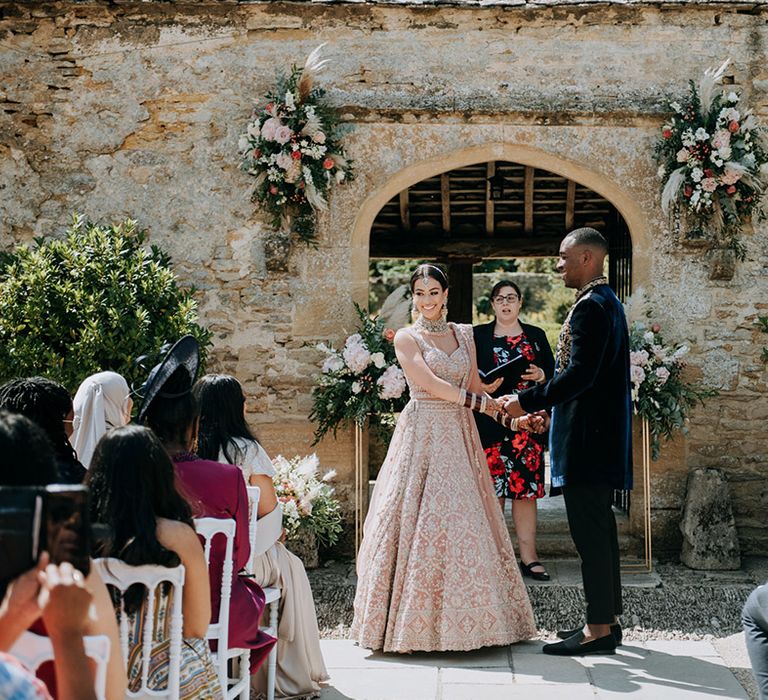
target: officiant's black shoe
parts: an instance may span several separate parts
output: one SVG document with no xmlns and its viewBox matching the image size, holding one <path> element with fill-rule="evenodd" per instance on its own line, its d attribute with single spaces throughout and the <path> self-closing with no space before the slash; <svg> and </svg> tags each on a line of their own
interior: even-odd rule
<svg viewBox="0 0 768 700">
<path fill-rule="evenodd" d="M 521 559 L 519 565 L 523 576 L 531 578 L 535 580 L 544 581 L 550 581 L 550 576 L 546 571 L 540 572 L 532 571 L 533 567 L 544 567 L 540 562 L 536 561 L 526 564 L 524 564 Z"/>
<path fill-rule="evenodd" d="M 615 655 L 616 647 L 614 636 L 611 634 L 583 643 L 584 635 L 581 631 L 578 633 L 569 638 L 559 642 L 544 645 L 542 649 L 543 653 L 550 655 L 569 656 L 579 656 L 595 654 L 600 655 Z"/>
<path fill-rule="evenodd" d="M 621 626 L 618 622 L 610 626 L 610 631 L 614 638 L 617 646 L 622 646 L 623 634 Z M 558 630 L 556 634 L 559 639 L 566 639 L 575 635 L 583 630 L 583 627 L 567 630 Z"/>
</svg>

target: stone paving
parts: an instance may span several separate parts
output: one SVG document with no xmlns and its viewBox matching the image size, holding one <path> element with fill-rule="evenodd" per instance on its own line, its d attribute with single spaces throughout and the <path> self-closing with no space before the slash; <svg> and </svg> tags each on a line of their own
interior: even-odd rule
<svg viewBox="0 0 768 700">
<path fill-rule="evenodd" d="M 562 698 L 572 700 L 622 697 L 663 699 L 724 698 L 749 698 L 750 694 L 741 685 L 712 641 L 666 640 L 625 643 L 614 656 L 593 656 L 582 658 L 553 658 L 541 654 L 542 641 L 520 643 L 512 646 L 457 653 L 418 653 L 403 655 L 374 653 L 359 647 L 349 640 L 322 640 L 321 646 L 332 679 L 321 695 L 321 700 L 508 700 L 512 698 Z M 743 647 L 743 640 L 729 639 L 734 645 Z"/>
<path fill-rule="evenodd" d="M 347 639 L 355 581 L 353 564 L 339 563 L 310 573 L 324 639 L 320 642 L 332 679 L 321 695 L 322 700 L 490 700 L 499 698 L 568 699 L 621 697 L 658 699 L 675 698 L 757 698 L 739 622 L 740 607 L 754 585 L 768 578 L 768 558 L 745 560 L 742 570 L 730 572 L 699 572 L 674 564 L 657 564 L 652 574 L 623 573 L 625 642 L 616 655 L 579 658 L 555 658 L 542 655 L 541 648 L 557 622 L 568 627 L 578 623 L 575 617 L 583 607 L 578 561 L 558 560 L 546 563 L 553 579 L 550 583 L 527 582 L 541 638 L 507 647 L 452 653 L 381 654 L 360 648 Z"/>
</svg>

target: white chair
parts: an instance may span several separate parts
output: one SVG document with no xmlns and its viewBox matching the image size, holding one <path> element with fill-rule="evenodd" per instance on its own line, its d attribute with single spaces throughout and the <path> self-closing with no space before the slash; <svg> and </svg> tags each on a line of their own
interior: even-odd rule
<svg viewBox="0 0 768 700">
<path fill-rule="evenodd" d="M 185 566 L 169 567 L 154 565 L 132 566 L 112 557 L 94 560 L 94 565 L 106 585 L 115 587 L 122 593 L 119 614 L 119 631 L 122 654 L 127 663 L 129 656 L 129 616 L 125 610 L 123 595 L 131 585 L 138 584 L 146 586 L 146 603 L 144 608 L 143 633 L 141 656 L 142 663 L 140 688 L 136 691 L 126 691 L 126 698 L 167 698 L 171 700 L 178 700 L 180 692 L 180 675 L 183 632 L 182 601 Z M 149 683 L 150 660 L 153 643 L 156 591 L 162 583 L 169 583 L 172 587 L 172 602 L 170 626 L 169 667 L 165 689 L 150 688 Z"/>
<path fill-rule="evenodd" d="M 250 570 L 253 571 L 253 565 L 256 558 L 268 550 L 281 535 L 281 517 L 270 518 L 270 525 L 265 528 L 260 528 L 258 518 L 258 503 L 260 495 L 260 488 L 256 486 L 247 486 L 249 505 L 249 529 L 251 549 Z M 278 637 L 278 616 L 281 591 L 280 587 L 264 587 L 265 600 L 269 608 L 269 626 L 259 628 L 274 637 Z M 274 700 L 277 653 L 277 644 L 270 651 L 267 661 L 267 700 Z M 277 508 L 281 514 L 281 505 L 278 501 Z M 273 531 L 278 527 L 277 532 Z"/>
<path fill-rule="evenodd" d="M 54 660 L 54 653 L 52 643 L 48 637 L 26 631 L 16 640 L 9 653 L 18 659 L 29 669 L 34 672 L 44 662 Z M 97 666 L 94 681 L 95 694 L 98 700 L 105 700 L 107 666 L 110 652 L 110 639 L 105 635 L 92 635 L 83 637 L 86 656 L 93 660 Z"/>
<path fill-rule="evenodd" d="M 206 518 L 194 519 L 196 532 L 204 539 L 204 550 L 206 562 L 210 568 L 211 546 L 215 536 L 224 536 L 226 540 L 225 551 L 221 575 L 220 603 L 218 621 L 210 623 L 206 635 L 207 640 L 217 642 L 217 650 L 213 655 L 216 668 L 226 700 L 231 700 L 238 697 L 242 700 L 248 700 L 250 696 L 250 649 L 229 648 L 229 618 L 234 559 L 233 553 L 236 524 L 234 519 Z M 228 663 L 231 659 L 237 675 L 230 678 L 228 671 Z"/>
</svg>

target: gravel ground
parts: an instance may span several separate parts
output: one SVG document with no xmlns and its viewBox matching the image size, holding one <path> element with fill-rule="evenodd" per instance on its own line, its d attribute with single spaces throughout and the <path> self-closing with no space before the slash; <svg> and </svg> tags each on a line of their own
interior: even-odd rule
<svg viewBox="0 0 768 700">
<path fill-rule="evenodd" d="M 679 564 L 660 564 L 655 567 L 661 579 L 660 586 L 653 588 L 624 586 L 624 635 L 627 640 L 666 639 L 704 639 L 723 638 L 741 631 L 741 607 L 754 586 L 768 578 L 768 559 L 750 559 L 740 572 L 694 572 Z M 328 562 L 325 567 L 309 572 L 315 599 L 321 635 L 325 638 L 346 638 L 351 621 L 356 578 L 352 562 Z M 540 638 L 546 638 L 555 630 L 567 625 L 576 625 L 580 622 L 584 604 L 583 594 L 578 586 L 548 585 L 528 586 L 536 618 Z"/>
</svg>

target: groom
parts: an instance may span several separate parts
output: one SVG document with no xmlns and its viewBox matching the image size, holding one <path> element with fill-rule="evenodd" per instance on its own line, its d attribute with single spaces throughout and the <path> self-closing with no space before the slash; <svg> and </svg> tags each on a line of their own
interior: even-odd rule
<svg viewBox="0 0 768 700">
<path fill-rule="evenodd" d="M 623 307 L 603 276 L 604 261 L 609 249 L 605 238 L 593 228 L 580 228 L 569 233 L 561 243 L 557 268 L 566 287 L 577 289 L 576 299 L 563 324 L 557 346 L 555 375 L 550 381 L 507 398 L 503 409 L 514 417 L 552 407 L 550 439 L 552 487 L 562 487 L 570 531 L 582 563 L 582 577 L 587 607 L 585 628 L 557 633 L 564 641 L 543 646 L 544 653 L 558 655 L 613 654 L 622 636 L 617 617 L 622 611 L 619 552 L 616 525 L 612 509 L 612 490 L 632 488 L 631 443 L 631 412 L 628 335 Z"/>
</svg>

